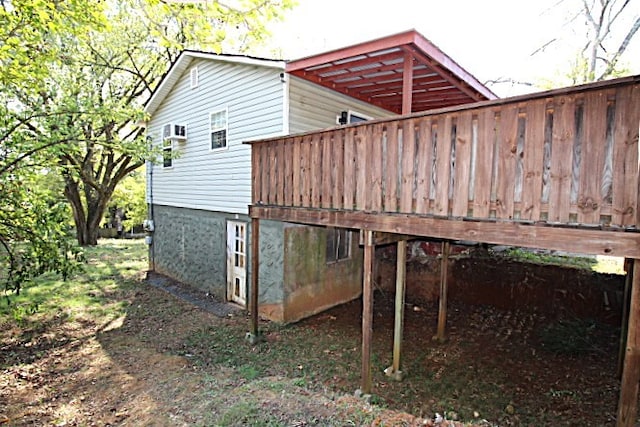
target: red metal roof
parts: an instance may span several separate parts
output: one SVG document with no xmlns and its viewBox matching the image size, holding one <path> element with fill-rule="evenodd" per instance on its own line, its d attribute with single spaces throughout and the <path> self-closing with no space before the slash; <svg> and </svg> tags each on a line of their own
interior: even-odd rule
<svg viewBox="0 0 640 427">
<path fill-rule="evenodd" d="M 408 96 L 407 101 L 411 103 L 411 112 L 416 112 L 498 98 L 495 94 L 423 36 L 414 29 L 406 32 L 316 55 L 288 62 L 285 70 L 291 74 L 399 114 L 403 112 L 403 96 Z M 403 78 L 406 73 L 409 80 L 404 82 L 407 87 L 411 84 L 411 95 L 403 90 Z"/>
</svg>

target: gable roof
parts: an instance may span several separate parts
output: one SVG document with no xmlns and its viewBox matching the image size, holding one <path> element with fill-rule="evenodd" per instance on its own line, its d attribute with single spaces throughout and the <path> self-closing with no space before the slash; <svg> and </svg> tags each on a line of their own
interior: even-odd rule
<svg viewBox="0 0 640 427">
<path fill-rule="evenodd" d="M 205 59 L 240 64 L 259 66 L 280 69 L 284 71 L 285 62 L 280 60 L 267 59 L 241 55 L 233 55 L 221 54 L 192 50 L 184 50 L 170 68 L 160 82 L 145 105 L 144 111 L 149 114 L 153 114 L 171 90 L 183 73 L 195 59 Z"/>
<path fill-rule="evenodd" d="M 415 30 L 410 30 L 405 32 L 288 62 L 285 70 L 291 74 L 393 112 L 402 113 L 403 96 L 407 95 L 403 89 L 403 77 L 406 72 L 411 80 L 411 108 L 409 112 L 415 112 L 497 98 L 495 94 L 459 65 L 436 46 Z"/>
</svg>

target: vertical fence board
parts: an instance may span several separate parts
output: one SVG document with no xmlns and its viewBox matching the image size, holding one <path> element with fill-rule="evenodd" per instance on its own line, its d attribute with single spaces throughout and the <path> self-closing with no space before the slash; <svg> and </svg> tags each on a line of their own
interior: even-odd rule
<svg viewBox="0 0 640 427">
<path fill-rule="evenodd" d="M 290 138 L 286 138 L 284 146 L 284 202 L 285 206 L 291 206 L 293 198 L 293 178 L 292 174 L 293 162 L 293 150 L 294 140 Z"/>
<path fill-rule="evenodd" d="M 373 128 L 369 125 L 365 125 L 361 130 L 363 137 L 363 155 L 361 158 L 363 165 L 364 182 L 363 191 L 363 205 L 365 211 L 371 211 L 372 207 L 372 184 L 371 180 L 372 172 L 371 173 L 373 158 L 372 150 L 373 134 Z"/>
<path fill-rule="evenodd" d="M 269 165 L 268 148 L 267 144 L 261 144 L 260 156 L 261 160 L 261 171 L 260 176 L 261 186 L 260 197 L 259 201 L 266 204 L 268 202 L 269 178 L 269 171 L 270 167 Z"/>
<path fill-rule="evenodd" d="M 284 140 L 274 142 L 276 159 L 275 163 L 276 167 L 276 204 L 280 205 L 284 203 L 284 185 L 285 165 L 286 161 L 284 157 Z"/>
<path fill-rule="evenodd" d="M 332 206 L 336 209 L 343 209 L 344 205 L 343 197 L 344 191 L 344 129 L 333 131 L 333 148 L 334 156 L 333 168 L 334 172 L 332 177 L 333 187 Z"/>
<path fill-rule="evenodd" d="M 365 166 L 366 156 L 366 142 L 364 139 L 363 128 L 358 128 L 355 133 L 354 137 L 355 143 L 356 185 L 355 189 L 356 193 L 356 201 L 355 210 L 365 210 L 365 205 L 366 197 L 365 199 L 366 187 L 366 170 Z"/>
<path fill-rule="evenodd" d="M 302 168 L 300 154 L 302 142 L 302 137 L 297 137 L 293 139 L 292 154 L 292 200 L 292 206 L 301 206 L 301 174 Z"/>
<path fill-rule="evenodd" d="M 393 212 L 397 211 L 397 196 L 398 174 L 398 130 L 397 121 L 394 121 L 387 124 L 386 140 L 387 142 L 387 152 L 384 160 L 385 164 L 384 179 L 384 210 L 388 212 Z"/>
<path fill-rule="evenodd" d="M 542 179 L 544 164 L 543 165 L 545 126 L 546 101 L 542 100 L 538 100 L 531 103 L 527 106 L 526 117 L 524 151 L 524 172 L 523 176 L 521 219 L 532 220 L 540 220 L 540 205 L 542 194 Z"/>
<path fill-rule="evenodd" d="M 498 140 L 498 163 L 496 193 L 496 217 L 503 219 L 512 219 L 513 217 L 515 182 L 517 143 L 518 119 L 518 109 L 517 105 L 507 105 L 502 108 L 500 116 Z"/>
<path fill-rule="evenodd" d="M 333 154 L 333 136 L 332 132 L 324 132 L 321 136 L 322 163 L 321 174 L 322 187 L 321 196 L 321 208 L 331 208 L 332 204 L 331 198 L 333 190 L 332 186 L 332 174 L 335 161 Z"/>
<path fill-rule="evenodd" d="M 354 128 L 347 128 L 346 131 L 344 143 L 344 195 L 343 208 L 351 211 L 354 207 L 354 191 L 356 186 L 355 171 L 356 170 L 355 161 L 354 132 Z"/>
<path fill-rule="evenodd" d="M 415 125 L 413 119 L 403 121 L 402 142 L 401 179 L 400 196 L 400 211 L 406 213 L 412 212 L 413 208 L 413 191 L 415 180 L 415 173 L 414 169 L 415 159 Z"/>
<path fill-rule="evenodd" d="M 638 210 L 638 131 L 640 124 L 640 86 L 636 85 L 631 88 L 626 87 L 618 89 L 616 94 L 615 117 L 613 172 L 614 170 L 612 211 L 612 224 L 626 226 L 640 224 L 640 214 Z"/>
<path fill-rule="evenodd" d="M 270 141 L 267 145 L 268 158 L 269 172 L 269 179 L 268 190 L 266 195 L 267 203 L 270 204 L 276 204 L 277 184 L 277 166 L 276 144 L 274 141 Z"/>
<path fill-rule="evenodd" d="M 261 161 L 261 149 L 264 144 L 253 144 L 251 147 L 252 180 L 252 204 L 258 203 L 261 199 L 261 184 L 262 186 L 261 177 L 262 166 Z"/>
<path fill-rule="evenodd" d="M 383 159 L 382 150 L 383 128 L 383 124 L 376 124 L 372 126 L 368 126 L 372 135 L 372 139 L 368 145 L 368 151 L 370 152 L 369 167 L 369 182 L 371 186 L 370 196 L 371 200 L 370 207 L 372 211 L 377 212 L 382 211 L 382 163 Z"/>
<path fill-rule="evenodd" d="M 606 139 L 607 97 L 604 91 L 590 92 L 585 96 L 584 105 L 584 137 L 582 149 L 582 158 L 579 182 L 578 204 L 577 219 L 580 224 L 598 224 L 600 220 L 600 210 L 602 203 L 601 190 L 602 176 L 604 167 Z"/>
<path fill-rule="evenodd" d="M 427 214 L 429 205 L 429 188 L 431 173 L 431 156 L 432 152 L 431 129 L 431 120 L 429 117 L 419 118 L 419 125 L 416 158 L 417 156 L 416 187 L 416 213 L 421 214 Z"/>
<path fill-rule="evenodd" d="M 552 137 L 549 206 L 548 221 L 553 222 L 568 222 L 570 213 L 570 198 L 572 175 L 573 153 L 573 146 L 575 135 L 575 99 L 571 96 L 554 97 L 553 106 L 553 124 Z"/>
<path fill-rule="evenodd" d="M 493 160 L 496 131 L 495 113 L 493 108 L 481 110 L 478 114 L 478 139 L 476 156 L 476 177 L 471 177 L 474 181 L 473 217 L 488 218 L 490 211 L 492 170 L 494 162 Z"/>
<path fill-rule="evenodd" d="M 311 154 L 311 136 L 305 136 L 302 141 L 301 152 L 301 199 L 302 197 L 301 204 L 304 207 L 309 207 L 311 204 L 311 180 L 310 176 Z"/>
<path fill-rule="evenodd" d="M 322 146 L 320 134 L 312 134 L 311 147 L 310 181 L 311 195 L 311 207 L 316 208 L 321 208 L 322 174 Z"/>
<path fill-rule="evenodd" d="M 451 158 L 451 136 L 452 116 L 448 114 L 438 117 L 437 124 L 436 172 L 435 195 L 433 213 L 436 215 L 444 216 L 448 215 L 449 203 L 449 189 Z"/>
<path fill-rule="evenodd" d="M 456 145 L 455 152 L 456 156 L 455 161 L 455 169 L 454 186 L 452 206 L 452 215 L 455 217 L 466 217 L 468 212 L 469 192 L 469 185 L 471 161 L 472 131 L 472 112 L 468 111 L 463 113 L 457 118 Z"/>
</svg>

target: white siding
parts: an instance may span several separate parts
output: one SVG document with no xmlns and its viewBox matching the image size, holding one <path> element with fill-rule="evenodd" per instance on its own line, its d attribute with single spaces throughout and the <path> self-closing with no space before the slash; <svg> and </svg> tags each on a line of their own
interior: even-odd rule
<svg viewBox="0 0 640 427">
<path fill-rule="evenodd" d="M 393 113 L 320 86 L 295 77 L 291 75 L 289 89 L 289 130 L 290 134 L 315 130 L 336 126 L 336 117 L 342 111 L 351 110 L 373 118 L 392 117 Z"/>
<path fill-rule="evenodd" d="M 250 146 L 241 143 L 244 141 L 283 134 L 283 96 L 284 86 L 280 78 L 281 69 L 209 60 L 194 60 L 153 114 L 148 127 L 148 133 L 156 144 L 161 144 L 162 125 L 170 122 L 187 124 L 187 142 L 173 143 L 179 154 L 171 168 L 163 168 L 161 158 L 153 167 L 153 203 L 172 206 L 245 214 L 251 199 L 251 161 Z M 228 107 L 227 149 L 210 152 L 209 113 Z M 199 83 L 197 88 L 190 88 L 190 68 L 198 65 Z"/>
</svg>

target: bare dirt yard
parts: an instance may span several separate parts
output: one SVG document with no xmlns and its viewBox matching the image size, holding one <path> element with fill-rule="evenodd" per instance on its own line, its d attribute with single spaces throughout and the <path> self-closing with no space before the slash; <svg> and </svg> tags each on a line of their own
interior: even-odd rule
<svg viewBox="0 0 640 427">
<path fill-rule="evenodd" d="M 66 284 L 51 277 L 37 284 L 0 311 L 0 424 L 14 426 L 192 426 L 360 426 L 433 425 L 436 412 L 447 419 L 438 425 L 521 426 L 614 426 L 618 384 L 616 373 L 618 330 L 612 326 L 576 319 L 561 321 L 530 312 L 515 312 L 451 303 L 449 310 L 449 339 L 445 344 L 432 341 L 437 315 L 436 304 L 407 300 L 403 365 L 407 377 L 401 382 L 390 381 L 381 371 L 392 363 L 393 294 L 376 292 L 373 354 L 374 393 L 369 402 L 353 397 L 360 378 L 360 301 L 349 303 L 293 325 L 261 324 L 266 342 L 251 347 L 244 339 L 250 323 L 245 313 L 234 309 L 221 318 L 206 309 L 215 302 L 200 294 L 199 305 L 192 304 L 195 292 L 185 292 L 191 303 L 147 282 L 144 244 L 131 241 L 107 241 L 88 253 L 89 264 L 85 272 Z"/>
</svg>

